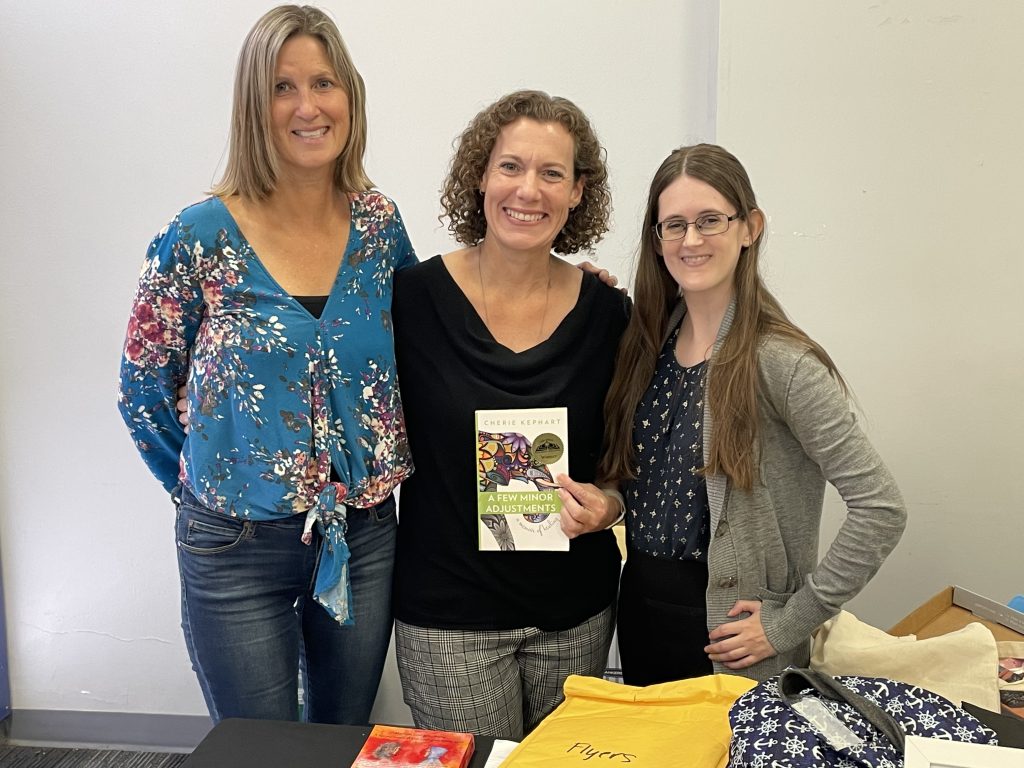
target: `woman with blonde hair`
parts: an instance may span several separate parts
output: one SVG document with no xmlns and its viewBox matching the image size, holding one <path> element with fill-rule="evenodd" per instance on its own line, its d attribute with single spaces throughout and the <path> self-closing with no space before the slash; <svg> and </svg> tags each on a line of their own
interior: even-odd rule
<svg viewBox="0 0 1024 768">
<path fill-rule="evenodd" d="M 190 656 L 213 721 L 232 717 L 296 720 L 300 666 L 305 692 L 304 720 L 366 724 L 376 695 L 391 631 L 390 592 L 396 525 L 393 489 L 412 471 L 396 379 L 390 317 L 392 275 L 417 261 L 397 209 L 390 199 L 373 189 L 362 165 L 367 131 L 363 86 L 335 24 L 319 9 L 289 5 L 274 8 L 257 21 L 242 46 L 236 74 L 229 155 L 225 174 L 209 198 L 182 211 L 152 240 L 129 322 L 121 368 L 120 409 L 143 458 L 177 503 L 176 539 L 181 583 L 182 624 Z M 175 418 L 176 389 L 186 384 L 188 433 Z"/>
<path fill-rule="evenodd" d="M 658 169 L 650 187 L 635 283 L 636 305 L 622 342 L 606 404 L 607 446 L 598 474 L 606 481 L 621 483 L 626 501 L 627 554 L 619 598 L 618 633 L 625 682 L 642 685 L 717 672 L 734 672 L 762 680 L 790 665 L 807 665 L 810 633 L 863 588 L 898 542 L 907 516 L 894 480 L 850 413 L 845 386 L 827 352 L 788 319 L 761 279 L 757 267 L 766 224 L 746 172 L 737 159 L 721 147 L 703 144 L 675 150 Z M 825 480 L 835 486 L 846 505 L 846 517 L 822 560 L 817 555 Z"/>
</svg>

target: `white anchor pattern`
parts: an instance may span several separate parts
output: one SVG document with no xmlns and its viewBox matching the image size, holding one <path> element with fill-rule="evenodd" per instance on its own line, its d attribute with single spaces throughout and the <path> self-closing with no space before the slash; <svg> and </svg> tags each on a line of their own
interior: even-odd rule
<svg viewBox="0 0 1024 768">
<path fill-rule="evenodd" d="M 858 745 L 837 748 L 833 745 L 843 741 L 838 735 L 820 730 L 780 699 L 776 677 L 761 683 L 739 698 L 730 710 L 729 717 L 733 732 L 728 768 L 801 768 L 815 766 L 833 766 L 837 768 L 900 768 L 904 765 L 902 751 L 889 743 L 888 739 L 849 704 L 821 697 L 809 686 L 802 695 L 816 697 L 827 710 L 862 742 Z M 906 734 L 980 744 L 997 744 L 996 734 L 968 713 L 936 694 L 921 688 L 892 680 L 851 676 L 836 676 L 836 680 L 852 691 L 871 701 L 890 714 Z"/>
</svg>

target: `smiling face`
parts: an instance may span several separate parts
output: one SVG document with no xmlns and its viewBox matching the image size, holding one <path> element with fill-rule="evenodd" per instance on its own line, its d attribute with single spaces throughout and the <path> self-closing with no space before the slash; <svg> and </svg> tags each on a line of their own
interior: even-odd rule
<svg viewBox="0 0 1024 768">
<path fill-rule="evenodd" d="M 683 220 L 690 223 L 683 239 L 657 242 L 657 247 L 671 276 L 679 286 L 688 302 L 696 298 L 718 302 L 728 301 L 733 291 L 735 271 L 743 248 L 751 244 L 760 232 L 761 221 L 759 212 L 755 210 L 747 217 L 730 222 L 727 231 L 712 235 L 701 235 L 692 223 L 699 217 L 711 214 L 719 214 L 729 217 L 738 212 L 712 185 L 683 174 L 663 189 L 658 198 L 658 221 Z"/>
<path fill-rule="evenodd" d="M 349 98 L 332 67 L 323 44 L 317 38 L 307 35 L 295 35 L 282 45 L 277 58 L 271 108 L 271 131 L 281 173 L 285 176 L 307 175 L 311 172 L 333 172 L 334 164 L 344 149 L 349 136 L 350 124 Z"/>
<path fill-rule="evenodd" d="M 570 133 L 559 123 L 520 118 L 500 129 L 480 185 L 484 198 L 483 208 L 487 224 L 486 240 L 503 248 L 518 251 L 538 251 L 548 254 L 556 237 L 567 221 L 571 209 L 581 201 L 584 179 L 574 179 L 574 141 Z"/>
</svg>

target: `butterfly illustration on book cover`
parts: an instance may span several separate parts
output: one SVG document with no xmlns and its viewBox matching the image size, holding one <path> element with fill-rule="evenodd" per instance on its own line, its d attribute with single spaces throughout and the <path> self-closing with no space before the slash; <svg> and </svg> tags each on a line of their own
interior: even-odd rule
<svg viewBox="0 0 1024 768">
<path fill-rule="evenodd" d="M 563 542 L 557 518 L 562 506 L 557 494 L 558 485 L 554 478 L 557 473 L 566 471 L 567 460 L 564 437 L 556 433 L 556 429 L 564 434 L 564 424 L 554 417 L 544 418 L 538 415 L 545 411 L 497 411 L 478 413 L 477 450 L 477 492 L 480 499 L 480 521 L 500 551 L 514 551 L 518 549 L 566 549 L 567 539 Z M 490 423 L 510 426 L 502 431 L 484 428 Z M 485 542 L 481 541 L 481 549 L 494 549 Z M 535 426 L 530 432 L 523 427 Z M 549 409 L 557 412 L 565 409 Z M 557 528 L 557 534 L 550 532 Z"/>
</svg>

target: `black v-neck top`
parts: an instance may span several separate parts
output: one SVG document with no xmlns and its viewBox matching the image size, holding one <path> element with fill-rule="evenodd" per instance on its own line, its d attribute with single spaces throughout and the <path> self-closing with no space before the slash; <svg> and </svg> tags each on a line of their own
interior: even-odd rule
<svg viewBox="0 0 1024 768">
<path fill-rule="evenodd" d="M 301 304 L 314 318 L 319 319 L 322 315 L 325 309 L 329 296 L 327 295 L 317 295 L 305 296 L 293 295 L 293 298 Z"/>
<path fill-rule="evenodd" d="M 399 381 L 415 472 L 401 487 L 398 542 L 393 599 L 394 616 L 405 623 L 434 628 L 495 630 L 533 626 L 552 631 L 573 627 L 608 607 L 616 597 L 620 558 L 612 532 L 596 532 L 573 539 L 569 552 L 479 552 L 477 540 L 475 411 L 479 409 L 568 407 L 570 476 L 580 482 L 593 482 L 603 437 L 603 401 L 612 376 L 618 344 L 628 319 L 629 299 L 585 273 L 576 305 L 547 340 L 518 354 L 496 342 L 439 257 L 396 273 L 393 312 Z"/>
</svg>

